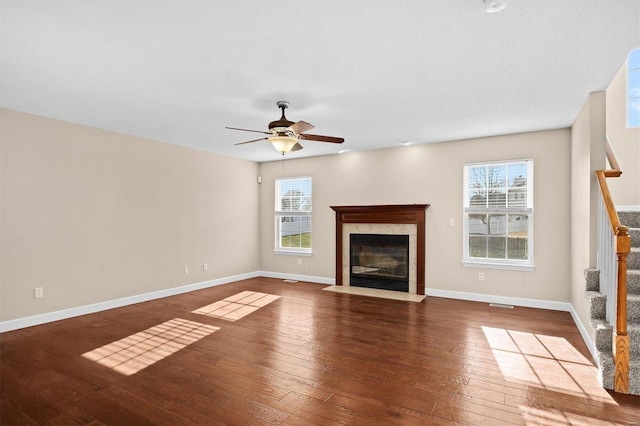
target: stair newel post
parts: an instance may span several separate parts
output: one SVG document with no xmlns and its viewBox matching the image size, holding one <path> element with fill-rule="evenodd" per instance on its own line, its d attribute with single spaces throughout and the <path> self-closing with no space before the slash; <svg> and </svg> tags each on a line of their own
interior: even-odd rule
<svg viewBox="0 0 640 426">
<path fill-rule="evenodd" d="M 627 256 L 630 251 L 631 243 L 631 239 L 628 233 L 628 228 L 624 226 L 618 226 L 616 230 L 616 249 L 618 262 L 617 285 L 617 307 L 616 330 L 613 343 L 615 368 L 614 387 L 615 391 L 621 393 L 629 393 L 629 362 L 630 352 L 629 337 L 627 333 Z"/>
</svg>

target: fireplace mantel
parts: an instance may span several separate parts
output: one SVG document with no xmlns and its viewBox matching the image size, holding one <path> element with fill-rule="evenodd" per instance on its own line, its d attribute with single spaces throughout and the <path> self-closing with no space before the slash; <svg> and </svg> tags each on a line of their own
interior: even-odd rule
<svg viewBox="0 0 640 426">
<path fill-rule="evenodd" d="M 417 294 L 425 295 L 425 212 L 430 204 L 412 204 L 410 205 L 381 205 L 359 206 L 330 206 L 336 213 L 336 285 L 343 285 L 343 223 L 374 223 L 393 224 L 415 224 L 417 228 Z"/>
</svg>

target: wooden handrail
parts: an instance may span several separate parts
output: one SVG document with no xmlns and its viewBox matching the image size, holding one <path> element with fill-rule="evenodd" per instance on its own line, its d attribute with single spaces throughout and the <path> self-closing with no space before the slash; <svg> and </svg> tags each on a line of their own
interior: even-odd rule
<svg viewBox="0 0 640 426">
<path fill-rule="evenodd" d="M 597 170 L 596 174 L 611 226 L 611 230 L 615 238 L 615 245 L 618 264 L 616 310 L 616 327 L 613 344 L 615 369 L 614 384 L 614 391 L 621 393 L 629 393 L 629 358 L 630 352 L 629 337 L 627 333 L 627 259 L 631 246 L 631 240 L 628 234 L 628 228 L 622 225 L 618 215 L 609 189 L 606 181 L 606 177 L 619 177 L 622 173 L 611 145 L 607 137 L 606 144 L 606 150 L 607 160 L 612 170 Z"/>
<path fill-rule="evenodd" d="M 617 229 L 622 226 L 619 218 L 611 195 L 606 180 L 607 174 L 605 170 L 597 170 L 596 174 L 599 184 L 603 198 L 610 222 L 612 231 L 614 235 L 617 235 Z"/>
</svg>

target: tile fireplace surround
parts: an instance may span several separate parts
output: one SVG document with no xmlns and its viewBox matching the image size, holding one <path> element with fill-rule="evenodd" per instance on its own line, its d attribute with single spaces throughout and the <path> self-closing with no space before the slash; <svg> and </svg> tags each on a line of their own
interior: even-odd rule
<svg viewBox="0 0 640 426">
<path fill-rule="evenodd" d="M 341 206 L 330 206 L 336 213 L 336 285 L 349 286 L 350 266 L 350 234 L 354 233 L 369 234 L 388 234 L 409 235 L 409 293 L 423 295 L 425 294 L 425 212 L 429 204 L 412 204 L 410 205 Z"/>
</svg>

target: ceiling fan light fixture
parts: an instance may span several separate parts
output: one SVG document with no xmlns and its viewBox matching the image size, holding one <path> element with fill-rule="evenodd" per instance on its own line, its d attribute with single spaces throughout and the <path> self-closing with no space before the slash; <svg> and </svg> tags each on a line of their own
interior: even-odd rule
<svg viewBox="0 0 640 426">
<path fill-rule="evenodd" d="M 278 135 L 278 136 L 269 137 L 268 139 L 271 143 L 277 150 L 283 154 L 290 152 L 293 147 L 298 143 L 298 139 L 293 136 L 282 136 Z"/>
<path fill-rule="evenodd" d="M 482 0 L 482 2 L 485 7 L 485 12 L 488 13 L 496 13 L 501 11 L 505 9 L 508 5 L 508 1 L 506 0 Z"/>
</svg>

